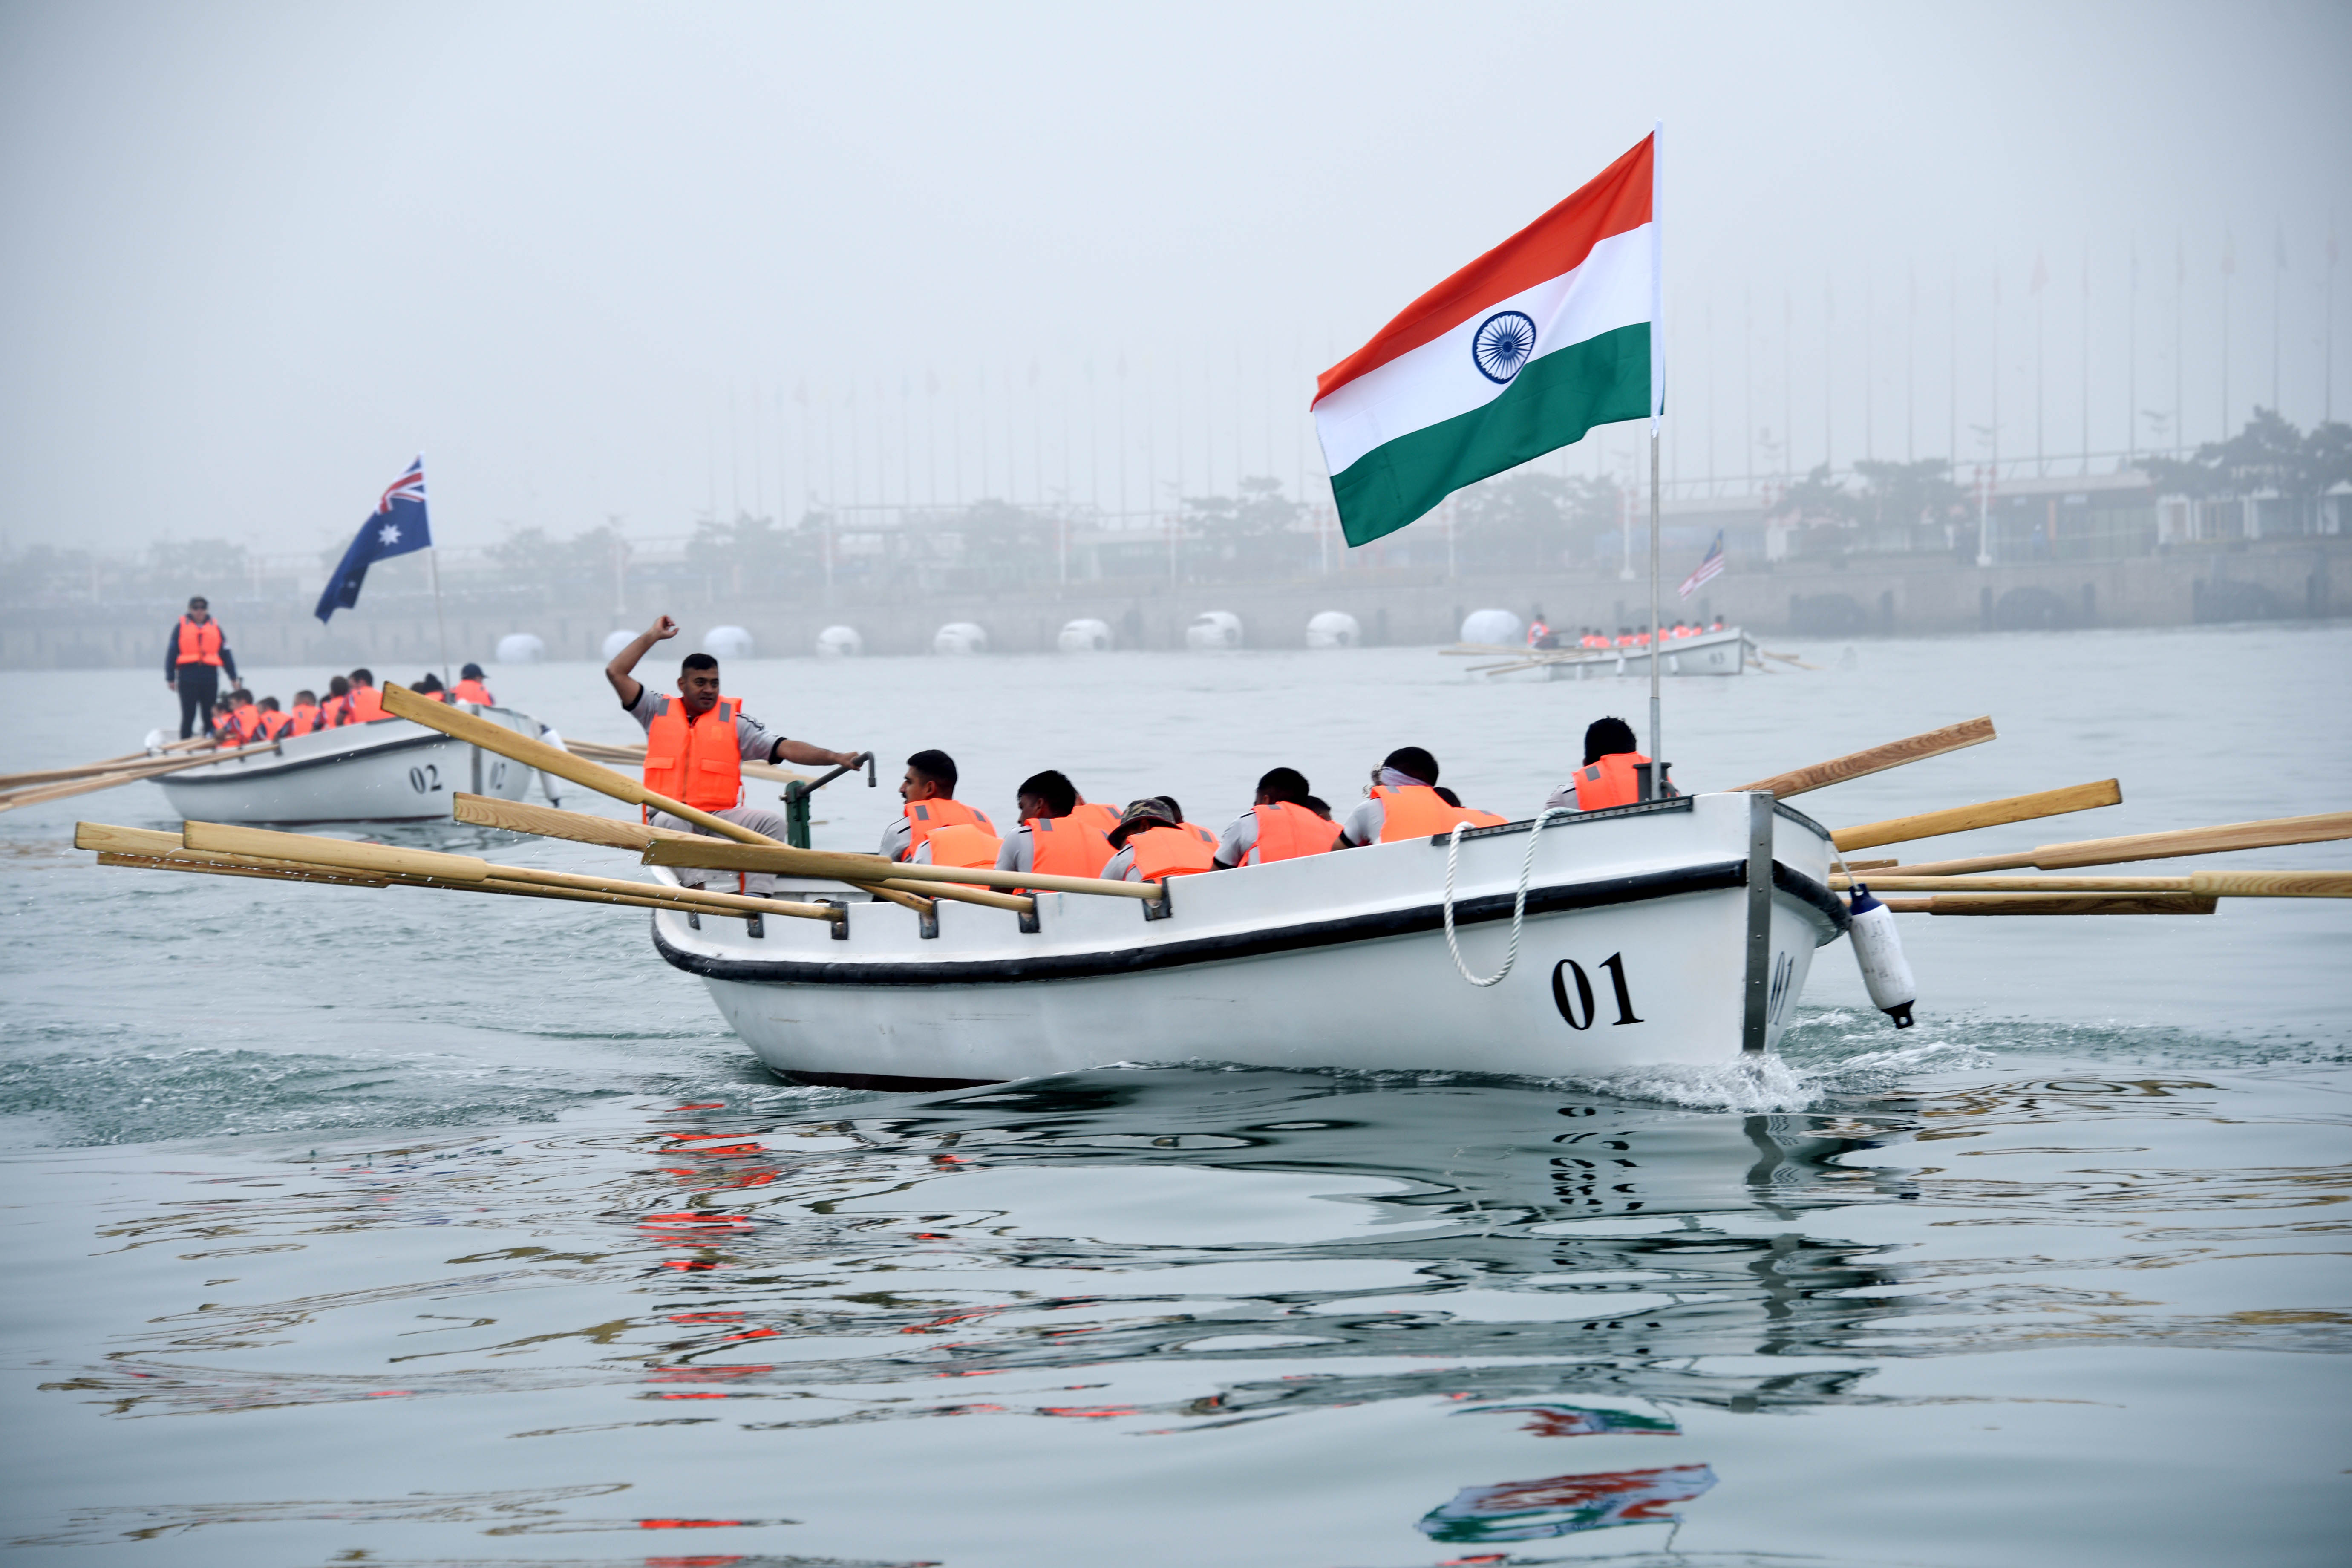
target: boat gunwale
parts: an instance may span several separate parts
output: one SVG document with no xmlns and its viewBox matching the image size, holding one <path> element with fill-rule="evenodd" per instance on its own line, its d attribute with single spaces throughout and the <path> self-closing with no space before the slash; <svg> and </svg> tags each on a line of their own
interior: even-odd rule
<svg viewBox="0 0 2352 1568">
<path fill-rule="evenodd" d="M 268 763 L 247 771 L 245 759 L 235 759 L 236 770 L 213 773 L 202 768 L 157 778 L 156 783 L 166 787 L 189 784 L 209 786 L 276 778 L 310 768 L 378 757 L 430 745 L 469 745 L 469 742 L 419 725 L 422 733 L 372 742 L 359 741 L 349 748 Z M 482 711 L 507 711 L 529 720 L 530 716 L 511 709 L 486 710 Z M 365 722 L 415 723 L 396 718 Z M 381 818 L 373 820 L 421 820 L 425 818 Z M 216 764 L 227 770 L 227 760 Z M 288 740 L 309 739 L 289 736 Z"/>
<path fill-rule="evenodd" d="M 1025 983 L 1100 978 L 1139 971 L 1184 968 L 1431 932 L 1444 928 L 1443 904 L 1433 902 L 1310 921 L 1088 952 L 954 960 L 742 958 L 711 956 L 676 946 L 663 935 L 657 918 L 652 923 L 656 948 L 672 966 L 705 979 L 771 984 L 906 987 Z M 1559 913 L 1744 887 L 1747 860 L 1730 860 L 1528 889 L 1526 908 L 1530 915 Z M 1844 909 L 1827 887 L 1775 859 L 1772 883 L 1830 927 L 1815 946 L 1824 945 L 1844 928 Z M 1509 918 L 1516 892 L 1490 894 L 1454 902 L 1455 926 L 1486 923 Z"/>
</svg>

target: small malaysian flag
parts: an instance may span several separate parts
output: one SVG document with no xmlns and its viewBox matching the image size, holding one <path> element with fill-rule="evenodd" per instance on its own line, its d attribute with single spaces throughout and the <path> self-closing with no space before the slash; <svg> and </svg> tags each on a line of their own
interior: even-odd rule
<svg viewBox="0 0 2352 1568">
<path fill-rule="evenodd" d="M 1685 599 L 1699 586 L 1723 572 L 1726 565 L 1723 531 L 1719 530 L 1712 544 L 1700 563 L 1680 586 L 1678 595 Z"/>
</svg>

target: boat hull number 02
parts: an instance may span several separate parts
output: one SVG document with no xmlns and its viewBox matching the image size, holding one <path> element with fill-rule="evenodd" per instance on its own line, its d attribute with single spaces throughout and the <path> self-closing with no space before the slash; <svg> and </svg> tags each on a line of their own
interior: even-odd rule
<svg viewBox="0 0 2352 1568">
<path fill-rule="evenodd" d="M 427 763 L 420 766 L 413 766 L 408 771 L 408 778 L 414 791 L 420 794 L 436 792 L 442 788 L 436 764 Z"/>
<path fill-rule="evenodd" d="M 1583 1031 L 1595 1023 L 1596 997 L 1591 979 L 1584 968 L 1574 960 L 1563 960 L 1555 965 L 1551 977 L 1551 991 L 1558 1011 L 1573 1030 Z M 1613 1026 L 1643 1022 L 1634 1010 L 1621 953 L 1613 953 L 1597 966 L 1607 972 L 1612 984 L 1617 1016 L 1612 1021 Z"/>
</svg>

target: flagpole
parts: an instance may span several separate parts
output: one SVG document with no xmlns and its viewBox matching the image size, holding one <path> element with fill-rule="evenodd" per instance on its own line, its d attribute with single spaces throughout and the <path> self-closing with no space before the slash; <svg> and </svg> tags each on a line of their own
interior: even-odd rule
<svg viewBox="0 0 2352 1568">
<path fill-rule="evenodd" d="M 428 559 L 428 578 L 434 599 L 445 689 L 452 686 L 445 619 L 437 574 L 437 546 L 429 546 L 426 552 Z"/>
<path fill-rule="evenodd" d="M 446 626 L 437 571 L 437 545 L 427 545 L 428 581 L 434 600 L 445 689 L 451 689 L 454 684 L 450 672 Z M 416 459 L 420 488 L 424 482 L 424 467 L 421 453 Z M 428 511 L 427 532 L 429 538 L 429 515 Z"/>
<path fill-rule="evenodd" d="M 1651 798 L 1664 798 L 1665 764 L 1662 746 L 1660 681 L 1663 658 L 1660 636 L 1660 524 L 1661 515 L 1659 446 L 1664 380 L 1662 195 L 1663 121 L 1654 123 L 1650 356 L 1651 360 L 1649 576 L 1651 615 L 1649 741 Z"/>
</svg>

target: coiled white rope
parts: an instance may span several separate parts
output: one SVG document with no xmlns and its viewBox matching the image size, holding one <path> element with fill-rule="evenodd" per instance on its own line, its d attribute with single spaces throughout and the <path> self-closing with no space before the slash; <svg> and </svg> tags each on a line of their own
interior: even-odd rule
<svg viewBox="0 0 2352 1568">
<path fill-rule="evenodd" d="M 1443 910 L 1444 929 L 1452 960 L 1462 978 L 1477 988 L 1496 986 L 1512 972 L 1518 950 L 1538 837 L 1550 818 L 1575 815 L 1575 807 L 1547 807 L 1535 816 L 1528 832 L 1527 849 L 1517 880 L 1507 953 L 1501 969 L 1490 977 L 1481 978 L 1470 973 L 1459 950 L 1454 916 L 1454 889 L 1460 841 L 1468 823 L 1457 824 L 1450 835 Z"/>
</svg>

